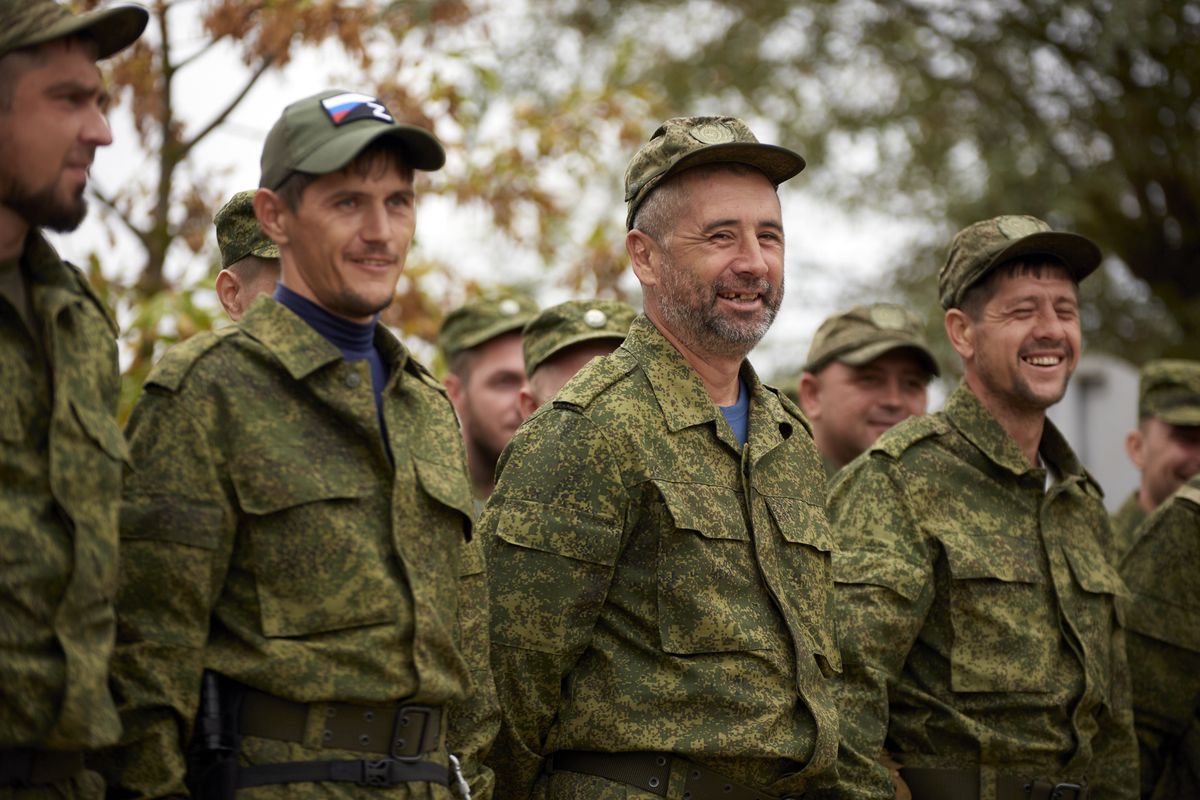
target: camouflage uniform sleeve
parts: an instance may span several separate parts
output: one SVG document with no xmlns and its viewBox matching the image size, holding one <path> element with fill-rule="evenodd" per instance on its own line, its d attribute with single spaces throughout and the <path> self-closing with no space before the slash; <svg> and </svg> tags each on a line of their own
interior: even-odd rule
<svg viewBox="0 0 1200 800">
<path fill-rule="evenodd" d="M 491 609 L 491 659 L 503 720 L 491 761 L 496 773 L 497 797 L 527 798 L 542 768 L 544 747 L 560 698 L 563 677 L 586 649 L 609 588 L 621 542 L 628 498 L 606 435 L 575 411 L 555 408 L 532 417 L 515 437 L 502 459 L 498 486 L 481 518 L 481 533 L 487 545 Z"/>
<path fill-rule="evenodd" d="M 834 555 L 835 615 L 839 623 L 843 670 L 842 680 L 837 684 L 842 740 L 839 749 L 839 785 L 832 797 L 893 798 L 893 787 L 887 768 L 877 758 L 885 744 L 889 722 L 889 685 L 897 679 L 927 615 L 934 596 L 933 562 L 936 556 L 913 518 L 912 506 L 897 464 L 881 454 L 874 454 L 845 469 L 832 486 L 828 511 L 836 538 Z"/>
<path fill-rule="evenodd" d="M 1099 729 L 1093 742 L 1093 758 L 1088 777 L 1092 790 L 1092 796 L 1098 800 L 1114 800 L 1137 797 L 1139 790 L 1138 744 L 1135 731 L 1132 706 L 1131 679 L 1127 658 L 1125 628 L 1114 621 L 1112 628 L 1112 647 L 1111 682 L 1107 712 L 1098 719 Z"/>
<path fill-rule="evenodd" d="M 179 396 L 148 385 L 126 429 L 135 465 L 125 487 L 121 517 L 121 569 L 117 603 L 118 635 L 113 667 L 113 685 L 124 728 L 121 744 L 109 754 L 104 767 L 110 784 L 122 796 L 155 797 L 186 794 L 184 754 L 198 704 L 210 612 L 217 599 L 230 558 L 235 524 L 231 498 L 221 478 L 221 460 L 205 433 L 219 428 L 211 422 L 196 419 Z"/>
</svg>

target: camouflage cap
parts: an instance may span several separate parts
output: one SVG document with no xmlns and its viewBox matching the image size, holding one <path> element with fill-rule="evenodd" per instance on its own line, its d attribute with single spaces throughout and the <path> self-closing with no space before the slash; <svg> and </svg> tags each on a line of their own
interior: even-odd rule
<svg viewBox="0 0 1200 800">
<path fill-rule="evenodd" d="M 800 155 L 786 148 L 760 143 L 742 120 L 727 116 L 675 117 L 663 123 L 637 152 L 629 163 L 625 176 L 625 199 L 628 205 L 627 228 L 631 230 L 637 209 L 652 190 L 666 178 L 688 168 L 704 164 L 726 162 L 743 163 L 759 169 L 777 186 L 803 170 L 806 162 Z"/>
<path fill-rule="evenodd" d="M 237 192 L 214 216 L 217 240 L 222 258 L 222 268 L 227 267 L 249 256 L 276 260 L 281 256 L 277 245 L 265 235 L 258 222 L 253 207 L 254 190 Z"/>
<path fill-rule="evenodd" d="M 1139 418 L 1156 417 L 1169 424 L 1180 426 L 1200 426 L 1200 361 L 1180 359 L 1161 359 L 1149 362 L 1143 366 L 1140 374 L 1139 391 Z"/>
<path fill-rule="evenodd" d="M 16 50 L 71 36 L 83 36 L 97 43 L 97 58 L 107 58 L 131 44 L 140 36 L 148 22 L 148 12 L 140 6 L 128 4 L 117 5 L 75 15 L 65 6 L 51 0 L 0 0 L 0 57 Z"/>
<path fill-rule="evenodd" d="M 531 376 L 538 367 L 556 354 L 570 347 L 588 341 L 608 339 L 618 343 L 624 340 L 637 313 L 633 307 L 620 301 L 595 299 L 569 301 L 547 308 L 525 326 L 522 336 L 522 343 L 526 375 Z"/>
<path fill-rule="evenodd" d="M 843 313 L 831 316 L 822 323 L 814 336 L 803 371 L 813 373 L 818 372 L 834 360 L 853 366 L 863 365 L 892 350 L 906 348 L 913 350 L 930 376 L 941 375 L 938 363 L 927 342 L 921 320 L 906 308 L 889 303 L 856 306 Z"/>
<path fill-rule="evenodd" d="M 384 105 L 374 97 L 364 94 L 330 89 L 288 105 L 268 133 L 262 152 L 260 186 L 276 190 L 292 172 L 327 174 L 341 169 L 370 144 L 381 137 L 390 137 L 399 142 L 404 152 L 406 164 L 411 168 L 430 171 L 440 169 L 445 161 L 444 150 L 432 134 L 421 127 L 397 123 Z"/>
<path fill-rule="evenodd" d="M 498 293 L 487 295 L 467 303 L 448 314 L 441 325 L 438 335 L 438 344 L 447 360 L 461 352 L 475 347 L 503 334 L 520 330 L 538 314 L 537 304 L 529 296 L 513 293 Z"/>
<path fill-rule="evenodd" d="M 1047 223 L 1031 216 L 1008 215 L 973 223 L 956 234 L 938 278 L 940 303 L 944 309 L 958 307 L 968 289 L 982 279 L 989 271 L 1005 262 L 1024 256 L 1039 255 L 1056 257 L 1064 263 L 1076 282 L 1080 282 L 1095 270 L 1101 260 L 1101 251 L 1092 241 L 1076 234 L 1053 231 Z"/>
</svg>

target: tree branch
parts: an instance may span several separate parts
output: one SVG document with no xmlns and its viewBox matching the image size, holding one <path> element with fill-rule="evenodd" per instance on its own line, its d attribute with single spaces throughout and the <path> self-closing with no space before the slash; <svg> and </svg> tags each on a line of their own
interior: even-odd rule
<svg viewBox="0 0 1200 800">
<path fill-rule="evenodd" d="M 178 160 L 182 161 L 190 151 L 194 147 L 215 129 L 222 124 L 237 106 L 241 103 L 258 81 L 272 65 L 273 60 L 272 56 L 266 56 L 255 70 L 237 95 L 199 132 L 188 141 L 180 143 L 177 155 Z"/>
<path fill-rule="evenodd" d="M 148 246 L 148 234 L 142 229 L 135 225 L 125 212 L 120 209 L 113 198 L 111 198 L 94 186 L 90 187 L 91 193 L 100 203 L 111 211 L 118 219 L 144 246 Z"/>
</svg>

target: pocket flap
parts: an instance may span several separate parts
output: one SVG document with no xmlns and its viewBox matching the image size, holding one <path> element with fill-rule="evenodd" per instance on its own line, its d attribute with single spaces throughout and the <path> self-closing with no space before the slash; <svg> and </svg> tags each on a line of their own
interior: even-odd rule
<svg viewBox="0 0 1200 800">
<path fill-rule="evenodd" d="M 940 533 L 939 538 L 947 555 L 951 573 L 955 579 L 992 579 L 1010 582 L 1037 583 L 1043 579 L 1038 568 L 1039 554 L 1036 542 L 1009 536 L 991 534 L 975 535 Z"/>
<path fill-rule="evenodd" d="M 463 468 L 449 466 L 436 462 L 415 457 L 413 458 L 418 478 L 422 489 L 441 504 L 460 511 L 469 518 L 473 517 L 474 506 L 469 481 Z"/>
<path fill-rule="evenodd" d="M 1156 597 L 1138 593 L 1128 602 L 1122 602 L 1126 610 L 1126 628 L 1136 633 L 1178 647 L 1194 652 L 1200 652 L 1200 627 L 1195 624 L 1197 610 L 1176 605 Z"/>
<path fill-rule="evenodd" d="M 784 539 L 790 542 L 803 544 L 825 552 L 832 552 L 834 548 L 824 507 L 815 505 L 798 498 L 782 496 L 764 496 L 769 509 Z"/>
<path fill-rule="evenodd" d="M 842 584 L 861 584 L 877 586 L 892 590 L 910 602 L 916 600 L 925 585 L 927 577 L 923 569 L 889 552 L 860 549 L 849 551 L 835 550 L 832 559 L 834 582 Z"/>
<path fill-rule="evenodd" d="M 496 535 L 502 540 L 514 545 L 604 566 L 614 566 L 620 552 L 621 532 L 618 525 L 610 521 L 587 513 L 537 502 L 517 499 L 505 499 L 502 504 L 503 511 L 496 526 Z M 484 515 L 498 513 L 500 509 L 489 506 Z"/>
<path fill-rule="evenodd" d="M 1067 546 L 1063 548 L 1075 579 L 1084 590 L 1092 593 L 1107 594 L 1127 598 L 1131 595 L 1115 569 L 1101 552 L 1091 548 L 1074 546 Z"/>
<path fill-rule="evenodd" d="M 251 514 L 265 515 L 303 504 L 332 499 L 352 499 L 364 496 L 367 490 L 357 476 L 342 465 L 337 468 L 323 469 L 319 460 L 315 460 L 312 448 L 292 447 L 277 447 L 240 453 L 231 466 L 231 476 L 241 509 Z"/>
<path fill-rule="evenodd" d="M 654 479 L 654 484 L 661 494 L 677 529 L 693 530 L 710 539 L 748 540 L 749 536 L 742 510 L 743 505 L 740 493 L 732 489 L 704 484 L 674 482 Z"/>
<path fill-rule="evenodd" d="M 84 404 L 72 399 L 70 404 L 81 426 L 90 438 L 96 442 L 105 453 L 114 459 L 128 464 L 132 459 L 127 444 L 115 420 L 110 414 L 95 410 Z"/>
</svg>

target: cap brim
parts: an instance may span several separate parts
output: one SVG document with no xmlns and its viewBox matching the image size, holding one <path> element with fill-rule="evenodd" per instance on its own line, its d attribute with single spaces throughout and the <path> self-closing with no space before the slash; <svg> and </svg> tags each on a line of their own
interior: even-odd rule
<svg viewBox="0 0 1200 800">
<path fill-rule="evenodd" d="M 1053 256 L 1064 262 L 1075 281 L 1080 282 L 1094 271 L 1099 265 L 1102 259 L 1102 254 L 1098 247 L 1088 239 L 1080 235 L 1064 232 L 1046 231 L 1028 235 L 1007 246 L 990 259 L 987 266 L 973 283 L 977 282 L 995 267 L 1005 262 L 1021 257 L 1033 255 L 1046 255 Z"/>
<path fill-rule="evenodd" d="M 940 375 L 940 369 L 934 356 L 929 350 L 921 345 L 910 340 L 886 340 L 875 342 L 834 356 L 828 361 L 838 361 L 853 366 L 861 366 L 889 352 L 901 349 L 907 349 L 912 351 L 922 363 L 927 372 L 936 377 Z"/>
<path fill-rule="evenodd" d="M 416 169 L 434 172 L 445 164 L 445 151 L 432 135 L 423 129 L 408 125 L 380 126 L 376 123 L 362 125 L 358 128 L 349 130 L 318 147 L 294 166 L 293 170 L 313 174 L 326 174 L 340 170 L 348 164 L 365 148 L 373 142 L 382 138 L 394 138 L 400 143 L 404 152 L 406 166 Z"/>
<path fill-rule="evenodd" d="M 526 363 L 526 376 L 531 376 L 536 369 L 555 356 L 576 345 L 595 341 L 610 340 L 614 342 L 614 349 L 627 339 L 627 333 L 619 333 L 599 329 L 594 331 L 582 332 L 566 339 L 561 342 L 553 349 L 544 354 L 538 361 L 531 365 Z"/>
<path fill-rule="evenodd" d="M 1182 406 L 1158 412 L 1154 415 L 1163 422 L 1174 426 L 1185 427 L 1200 427 L 1200 406 Z"/>
<path fill-rule="evenodd" d="M 149 20 L 148 10 L 136 5 L 122 5 L 109 7 L 77 15 L 68 16 L 39 32 L 37 36 L 22 42 L 21 47 L 29 47 L 72 36 L 86 36 L 97 44 L 97 59 L 103 59 L 111 56 L 133 43 L 142 34 Z"/>
</svg>

